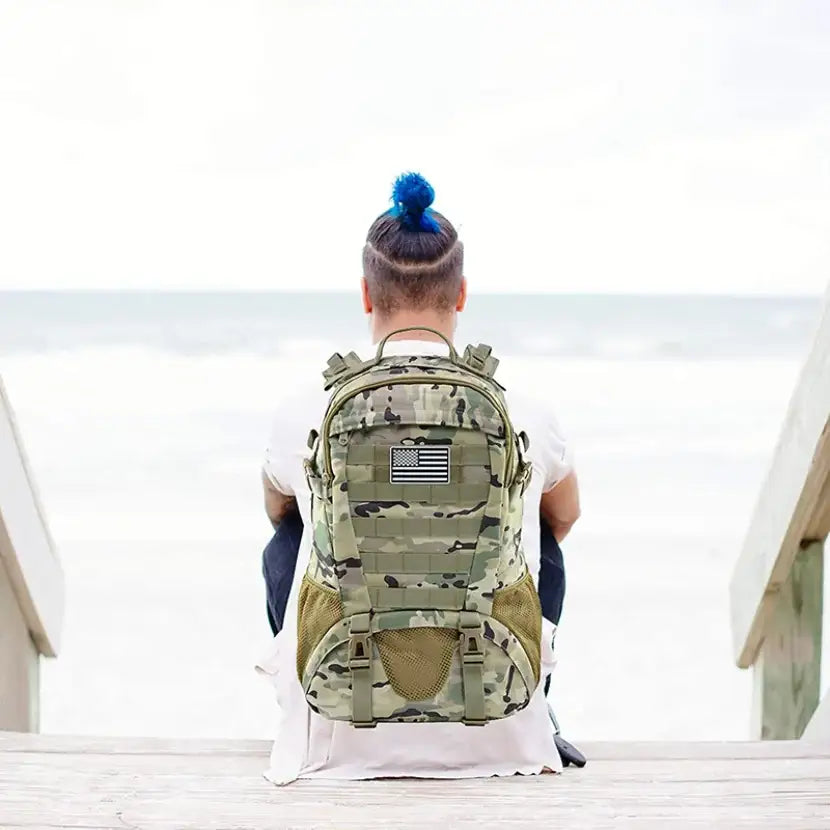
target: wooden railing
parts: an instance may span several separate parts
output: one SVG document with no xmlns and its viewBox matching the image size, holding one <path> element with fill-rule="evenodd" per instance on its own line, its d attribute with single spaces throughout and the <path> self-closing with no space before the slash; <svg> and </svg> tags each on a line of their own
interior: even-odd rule
<svg viewBox="0 0 830 830">
<path fill-rule="evenodd" d="M 830 531 L 830 293 L 828 289 L 816 336 L 793 395 L 782 432 L 731 582 L 732 625 L 736 662 L 742 668 L 754 667 L 753 720 L 752 737 L 765 739 L 806 738 L 830 739 L 830 695 L 820 705 L 824 542 Z"/>
<path fill-rule="evenodd" d="M 0 378 L 0 730 L 37 731 L 39 722 L 39 655 L 56 656 L 59 648 L 64 602 L 64 577 L 45 520 L 8 399 Z"/>
</svg>

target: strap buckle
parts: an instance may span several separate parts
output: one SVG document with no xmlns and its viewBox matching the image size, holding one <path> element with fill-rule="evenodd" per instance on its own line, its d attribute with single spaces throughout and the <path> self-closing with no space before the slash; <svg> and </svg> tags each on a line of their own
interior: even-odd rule
<svg viewBox="0 0 830 830">
<path fill-rule="evenodd" d="M 357 669 L 367 669 L 370 667 L 369 634 L 364 634 L 351 634 L 349 642 L 349 668 L 353 671 Z"/>
<path fill-rule="evenodd" d="M 470 617 L 463 619 L 459 627 L 461 638 L 461 655 L 462 663 L 466 665 L 482 665 L 484 661 L 484 653 L 482 641 L 483 629 L 477 613 L 472 613 Z"/>
<path fill-rule="evenodd" d="M 372 710 L 370 616 L 367 612 L 351 616 L 348 665 L 352 676 L 352 725 L 358 728 L 371 728 L 375 726 Z"/>
<path fill-rule="evenodd" d="M 460 650 L 465 710 L 463 724 L 471 726 L 486 726 L 483 668 L 484 659 L 483 628 L 480 615 L 476 612 L 462 611 L 460 616 L 459 627 L 461 638 Z"/>
<path fill-rule="evenodd" d="M 371 656 L 370 636 L 370 621 L 369 614 L 357 614 L 352 617 L 350 625 L 349 652 L 349 669 L 369 669 Z"/>
<path fill-rule="evenodd" d="M 523 495 L 528 486 L 532 475 L 532 464 L 527 458 L 527 454 L 530 445 L 530 441 L 525 431 L 520 431 L 517 435 L 517 441 L 519 462 L 514 484 L 520 486 L 520 493 Z"/>
<path fill-rule="evenodd" d="M 480 630 L 474 632 L 470 632 L 462 631 L 462 639 L 461 656 L 462 662 L 466 665 L 482 665 L 484 661 L 484 652 L 478 648 L 478 642 L 480 635 Z"/>
<path fill-rule="evenodd" d="M 524 461 L 518 477 L 518 483 L 520 487 L 520 493 L 523 495 L 528 486 L 532 476 L 532 463 Z"/>
<path fill-rule="evenodd" d="M 325 472 L 319 475 L 315 472 L 311 458 L 304 458 L 303 464 L 306 482 L 309 489 L 313 496 L 320 498 L 329 503 L 331 502 L 331 490 L 329 484 L 329 477 Z"/>
</svg>

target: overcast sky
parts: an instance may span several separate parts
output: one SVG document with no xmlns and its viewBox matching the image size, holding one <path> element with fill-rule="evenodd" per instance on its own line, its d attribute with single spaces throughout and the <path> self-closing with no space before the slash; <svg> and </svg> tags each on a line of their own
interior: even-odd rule
<svg viewBox="0 0 830 830">
<path fill-rule="evenodd" d="M 437 188 L 436 206 L 458 225 L 467 246 L 467 276 L 475 290 L 821 292 L 830 275 L 830 2 L 626 0 L 550 2 L 429 0 L 246 2 L 0 0 L 0 287 L 351 289 L 360 273 L 360 250 L 369 222 L 386 207 L 391 182 L 402 169 L 421 170 Z"/>
</svg>

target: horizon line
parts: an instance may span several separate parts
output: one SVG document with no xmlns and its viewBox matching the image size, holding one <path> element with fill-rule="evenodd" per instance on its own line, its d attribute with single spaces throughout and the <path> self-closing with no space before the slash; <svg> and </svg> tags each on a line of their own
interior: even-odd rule
<svg viewBox="0 0 830 830">
<path fill-rule="evenodd" d="M 306 289 L 218 288 L 214 287 L 198 288 L 137 287 L 109 288 L 74 287 L 70 288 L 0 288 L 0 295 L 96 294 L 117 295 L 121 294 L 196 295 L 285 295 L 290 296 L 313 295 L 357 295 L 357 289 L 335 289 L 313 288 Z M 771 292 L 665 291 L 655 292 L 633 291 L 574 291 L 570 290 L 536 291 L 506 291 L 479 290 L 471 292 L 471 296 L 562 297 L 592 297 L 645 298 L 649 297 L 672 298 L 763 299 L 822 299 L 825 292 L 798 292 L 791 291 Z"/>
</svg>

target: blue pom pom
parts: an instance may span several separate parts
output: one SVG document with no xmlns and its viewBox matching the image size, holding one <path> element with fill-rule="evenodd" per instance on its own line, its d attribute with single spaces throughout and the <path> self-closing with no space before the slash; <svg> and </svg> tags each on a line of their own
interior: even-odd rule
<svg viewBox="0 0 830 830">
<path fill-rule="evenodd" d="M 399 217 L 402 225 L 411 230 L 435 233 L 439 231 L 439 226 L 435 219 L 430 215 L 429 207 L 434 200 L 434 189 L 424 177 L 416 173 L 404 173 L 398 177 L 395 182 L 392 195 L 393 207 L 393 214 Z"/>
</svg>

